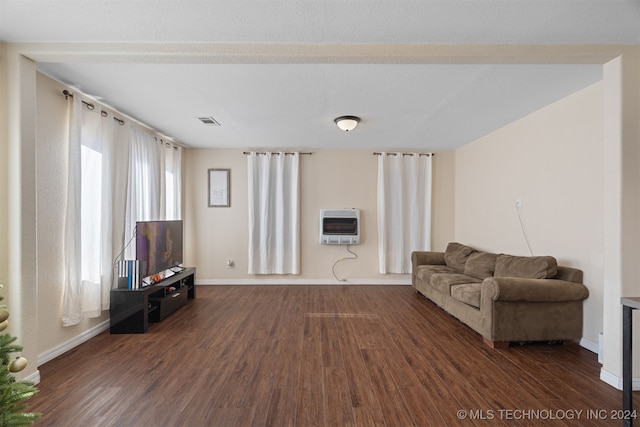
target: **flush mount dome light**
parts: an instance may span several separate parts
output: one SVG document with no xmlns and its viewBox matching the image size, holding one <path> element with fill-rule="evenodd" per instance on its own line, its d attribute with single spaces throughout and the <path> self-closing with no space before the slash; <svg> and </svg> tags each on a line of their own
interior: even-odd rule
<svg viewBox="0 0 640 427">
<path fill-rule="evenodd" d="M 338 127 L 342 130 L 347 132 L 353 130 L 358 124 L 361 118 L 354 116 L 342 116 L 334 119 L 334 121 Z"/>
</svg>

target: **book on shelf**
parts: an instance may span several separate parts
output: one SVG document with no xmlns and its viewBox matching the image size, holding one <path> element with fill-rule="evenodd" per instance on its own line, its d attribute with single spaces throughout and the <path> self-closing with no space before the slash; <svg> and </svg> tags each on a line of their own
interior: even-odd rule
<svg viewBox="0 0 640 427">
<path fill-rule="evenodd" d="M 125 289 L 140 289 L 142 281 L 140 275 L 140 260 L 120 260 L 117 265 L 118 288 Z"/>
</svg>

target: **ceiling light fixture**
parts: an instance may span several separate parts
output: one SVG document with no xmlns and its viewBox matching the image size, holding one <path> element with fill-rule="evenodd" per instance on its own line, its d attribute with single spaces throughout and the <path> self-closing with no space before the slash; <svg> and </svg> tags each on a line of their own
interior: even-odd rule
<svg viewBox="0 0 640 427">
<path fill-rule="evenodd" d="M 360 121 L 360 118 L 355 116 L 342 116 L 334 119 L 334 121 L 338 127 L 342 130 L 346 132 L 353 130 L 357 126 Z"/>
</svg>

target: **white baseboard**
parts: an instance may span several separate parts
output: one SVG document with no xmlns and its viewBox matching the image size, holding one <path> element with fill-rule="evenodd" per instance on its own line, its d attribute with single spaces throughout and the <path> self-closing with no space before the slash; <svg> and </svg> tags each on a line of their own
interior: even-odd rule
<svg viewBox="0 0 640 427">
<path fill-rule="evenodd" d="M 584 348 L 596 354 L 598 354 L 598 344 L 584 338 L 581 338 L 580 342 L 579 340 L 579 345 Z"/>
<path fill-rule="evenodd" d="M 278 278 L 276 279 L 196 279 L 196 285 L 260 285 L 411 285 L 411 278 L 385 279 L 349 279 L 342 281 L 331 279 L 296 279 Z"/>
<path fill-rule="evenodd" d="M 39 370 L 36 370 L 35 372 L 28 376 L 24 378 L 24 381 L 28 381 L 33 383 L 36 385 L 40 383 L 40 374 Z"/>
<path fill-rule="evenodd" d="M 106 320 L 90 329 L 85 331 L 72 339 L 65 342 L 39 355 L 38 354 L 37 365 L 39 366 L 57 357 L 83 343 L 96 336 L 109 328 L 110 320 Z"/>
<path fill-rule="evenodd" d="M 600 375 L 600 379 L 607 384 L 621 391 L 623 387 L 622 382 L 622 378 L 608 371 L 601 367 Z M 598 354 L 599 348 L 598 342 L 597 344 L 584 338 L 582 338 L 579 344 L 584 348 Z M 632 378 L 632 391 L 640 391 L 640 378 Z"/>
<path fill-rule="evenodd" d="M 607 371 L 602 368 L 600 374 L 600 379 L 604 382 L 619 390 L 623 390 L 623 383 L 622 378 Z M 632 391 L 640 391 L 640 378 L 632 378 Z"/>
</svg>

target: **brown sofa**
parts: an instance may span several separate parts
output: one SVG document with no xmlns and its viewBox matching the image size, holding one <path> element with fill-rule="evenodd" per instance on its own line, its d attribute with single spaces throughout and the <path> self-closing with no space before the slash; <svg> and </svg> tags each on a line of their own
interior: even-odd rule
<svg viewBox="0 0 640 427">
<path fill-rule="evenodd" d="M 448 244 L 445 252 L 422 251 L 412 253 L 412 283 L 417 291 L 483 336 L 485 342 L 492 347 L 506 347 L 511 342 L 554 341 L 578 340 L 582 337 L 583 301 L 590 294 L 582 282 L 583 275 L 581 270 L 557 265 L 555 258 L 548 256 L 525 257 L 483 252 L 459 243 L 452 242 Z"/>
</svg>

